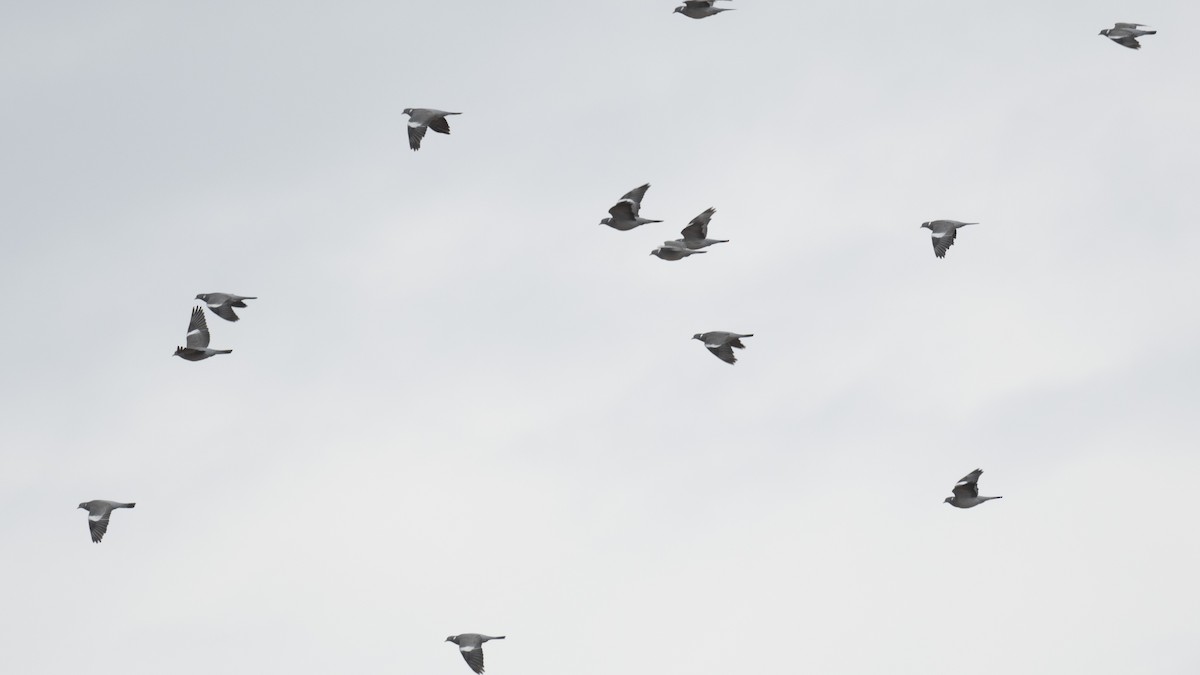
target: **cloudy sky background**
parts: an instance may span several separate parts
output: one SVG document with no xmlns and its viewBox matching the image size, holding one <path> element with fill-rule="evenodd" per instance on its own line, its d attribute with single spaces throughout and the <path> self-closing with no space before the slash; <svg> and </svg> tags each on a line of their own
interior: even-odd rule
<svg viewBox="0 0 1200 675">
<path fill-rule="evenodd" d="M 4 507 L 0 643 L 4 671 L 23 674 L 470 673 L 445 636 L 469 630 L 510 636 L 486 648 L 489 675 L 653 673 L 1194 673 L 1200 670 L 1200 540 L 1196 537 L 1200 318 L 1198 6 L 1195 2 L 764 2 L 736 0 L 737 11 L 699 22 L 671 14 L 673 1 L 534 2 L 11 3 L 0 9 L 1 271 L 8 321 L 0 336 L 0 506 Z M 209 316 L 213 347 L 235 352 L 197 364 L 173 358 L 197 292 L 257 294 L 236 325 Z M 647 255 L 709 205 L 717 208 L 710 234 L 733 242 L 674 264 Z M 650 181 L 642 215 L 667 221 L 623 234 L 596 224 L 621 193 Z M 429 134 L 420 153 L 407 150 L 404 107 L 456 110 L 451 137 Z M 735 368 L 719 362 L 689 337 L 706 329 L 756 333 Z M 138 502 L 93 546 L 78 502 L 97 498 Z M 957 479 L 982 466 L 981 492 L 1006 498 L 966 512 L 940 503 Z M 977 222 L 939 262 L 920 223 L 939 217 Z M 1134 53 L 1095 34 L 1115 21 L 1146 22 L 1161 30 Z"/>
</svg>

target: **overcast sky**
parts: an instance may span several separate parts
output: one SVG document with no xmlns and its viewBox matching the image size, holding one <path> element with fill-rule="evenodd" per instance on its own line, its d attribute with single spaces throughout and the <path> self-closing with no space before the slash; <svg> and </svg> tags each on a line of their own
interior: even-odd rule
<svg viewBox="0 0 1200 675">
<path fill-rule="evenodd" d="M 0 279 L 7 320 L 0 334 L 0 670 L 27 675 L 208 675 L 219 673 L 471 675 L 446 636 L 467 631 L 509 635 L 486 648 L 488 675 L 1085 673 L 1190 675 L 1200 671 L 1200 544 L 1195 486 L 1200 470 L 1200 250 L 1199 3 L 1184 1 L 733 1 L 738 11 L 699 21 L 672 14 L 674 1 L 219 2 L 9 2 L 0 9 Z M 174 358 L 198 292 L 258 295 L 236 325 L 209 315 L 213 346 L 234 352 L 195 364 Z M 709 233 L 732 242 L 675 263 L 648 254 L 708 206 L 717 208 Z M 622 233 L 597 224 L 620 195 L 648 181 L 642 215 L 667 221 Z M 428 134 L 419 153 L 407 149 L 404 107 L 453 110 L 452 135 Z M 732 368 L 688 338 L 708 329 L 755 333 Z M 95 498 L 138 502 L 115 515 L 103 544 L 92 544 L 78 503 Z M 982 494 L 1006 497 L 967 512 L 941 503 L 959 477 L 980 466 Z M 938 261 L 923 220 L 979 221 Z M 1159 28 L 1136 53 L 1096 35 L 1117 20 Z"/>
</svg>

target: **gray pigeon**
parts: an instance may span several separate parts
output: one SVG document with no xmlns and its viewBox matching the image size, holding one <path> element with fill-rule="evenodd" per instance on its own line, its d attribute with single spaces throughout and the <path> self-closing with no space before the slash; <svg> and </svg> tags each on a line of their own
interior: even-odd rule
<svg viewBox="0 0 1200 675">
<path fill-rule="evenodd" d="M 100 543 L 107 529 L 111 512 L 118 508 L 134 508 L 136 503 L 121 503 L 105 500 L 93 500 L 79 504 L 78 508 L 87 510 L 91 538 L 94 543 Z"/>
<path fill-rule="evenodd" d="M 1111 40 L 1125 47 L 1136 50 L 1142 47 L 1136 38 L 1146 35 L 1155 35 L 1157 31 L 1153 30 L 1139 30 L 1145 25 L 1134 23 L 1125 23 L 1117 22 L 1112 29 L 1104 29 L 1100 31 L 1099 35 L 1108 37 Z"/>
<path fill-rule="evenodd" d="M 448 636 L 445 641 L 452 642 L 458 645 L 460 652 L 467 663 L 476 674 L 482 674 L 484 670 L 484 658 L 482 650 L 482 644 L 490 640 L 505 639 L 505 636 L 489 636 L 473 633 Z"/>
<path fill-rule="evenodd" d="M 739 334 L 722 331 L 711 331 L 694 335 L 693 339 L 701 340 L 709 351 L 726 363 L 735 364 L 737 360 L 733 352 L 733 348 L 744 349 L 741 338 L 753 337 L 753 334 Z"/>
<path fill-rule="evenodd" d="M 953 245 L 956 237 L 956 230 L 962 226 L 973 225 L 979 223 L 968 223 L 952 220 L 937 220 L 924 222 L 920 227 L 930 229 L 932 234 L 932 242 L 936 257 L 944 258 L 948 249 Z"/>
<path fill-rule="evenodd" d="M 411 149 L 415 151 L 419 149 L 421 141 L 425 134 L 427 128 L 442 134 L 450 134 L 450 129 L 446 119 L 446 115 L 458 115 L 462 113 L 448 112 L 434 109 L 412 108 L 406 108 L 402 112 L 410 117 L 408 124 L 408 135 Z"/>
<path fill-rule="evenodd" d="M 731 11 L 732 8 L 718 8 L 713 5 L 719 0 L 684 0 L 684 4 L 675 8 L 674 12 L 682 14 L 690 18 L 699 19 L 709 17 L 724 11 Z"/>
<path fill-rule="evenodd" d="M 614 206 L 609 209 L 610 217 L 603 218 L 600 223 L 621 231 L 627 231 L 648 223 L 657 223 L 663 221 L 640 218 L 640 212 L 641 202 L 646 192 L 651 187 L 648 183 L 627 192 Z"/>
<path fill-rule="evenodd" d="M 202 293 L 194 297 L 206 303 L 208 309 L 225 320 L 235 322 L 240 320 L 232 308 L 246 308 L 244 301 L 250 299 L 258 299 L 254 296 L 243 296 L 221 293 Z"/>
<path fill-rule="evenodd" d="M 667 241 L 661 246 L 651 251 L 651 254 L 656 256 L 663 260 L 672 261 L 676 261 L 692 255 L 706 253 L 706 251 L 698 250 L 693 250 L 685 246 L 680 241 Z"/>
<path fill-rule="evenodd" d="M 708 224 L 715 212 L 715 208 L 709 208 L 691 220 L 688 226 L 681 231 L 682 239 L 676 240 L 672 243 L 680 244 L 689 249 L 697 250 L 718 243 L 727 243 L 728 240 L 707 239 Z"/>
<path fill-rule="evenodd" d="M 977 469 L 958 481 L 953 490 L 954 496 L 945 498 L 944 503 L 948 503 L 958 508 L 971 508 L 988 500 L 999 499 L 1003 497 L 979 497 L 977 482 L 982 473 L 982 469 Z"/>
<path fill-rule="evenodd" d="M 197 306 L 193 309 L 186 339 L 187 347 L 177 347 L 174 355 L 190 361 L 199 361 L 218 354 L 229 354 L 233 350 L 214 350 L 208 348 L 210 337 L 202 307 Z"/>
</svg>

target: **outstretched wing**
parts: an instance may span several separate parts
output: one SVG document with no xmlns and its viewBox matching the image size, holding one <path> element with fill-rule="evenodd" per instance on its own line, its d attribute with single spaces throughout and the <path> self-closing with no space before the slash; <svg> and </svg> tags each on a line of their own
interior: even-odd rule
<svg viewBox="0 0 1200 675">
<path fill-rule="evenodd" d="M 428 122 L 428 127 L 437 133 L 450 134 L 450 129 L 446 116 L 439 116 L 432 119 Z"/>
<path fill-rule="evenodd" d="M 208 348 L 210 337 L 202 307 L 197 306 L 193 309 L 186 339 L 186 343 L 189 348 L 202 350 Z"/>
<path fill-rule="evenodd" d="M 707 229 L 712 216 L 715 212 L 715 208 L 709 208 L 691 220 L 688 225 L 680 232 L 685 240 L 702 240 L 707 238 Z"/>
<path fill-rule="evenodd" d="M 620 221 L 629 221 L 636 220 L 640 206 L 635 202 L 623 198 L 608 210 L 613 219 Z"/>
<path fill-rule="evenodd" d="M 946 231 L 940 232 L 934 231 L 932 234 L 932 242 L 936 257 L 940 258 L 944 258 L 948 249 L 953 245 L 956 237 L 956 229 L 947 229 Z"/>
<path fill-rule="evenodd" d="M 408 136 L 410 144 L 410 148 L 415 151 L 419 150 L 421 141 L 426 133 L 426 126 L 410 121 L 408 124 Z"/>
<path fill-rule="evenodd" d="M 1113 41 L 1125 47 L 1137 50 L 1140 49 L 1140 44 L 1136 38 L 1132 36 L 1124 36 L 1126 37 L 1114 38 Z"/>
<path fill-rule="evenodd" d="M 975 498 L 979 496 L 977 482 L 983 470 L 977 469 L 961 479 L 953 488 L 953 492 L 956 497 L 963 498 Z"/>
<path fill-rule="evenodd" d="M 732 344 L 723 344 L 718 346 L 706 346 L 709 351 L 723 361 L 730 364 L 736 363 L 736 357 L 733 352 Z"/>
<path fill-rule="evenodd" d="M 460 647 L 460 651 L 464 659 L 473 671 L 478 674 L 484 673 L 484 658 L 481 646 L 474 646 L 468 645 Z"/>
<path fill-rule="evenodd" d="M 111 511 L 105 511 L 104 513 L 95 515 L 89 515 L 88 521 L 91 538 L 94 543 L 99 543 L 106 532 L 108 525 Z"/>
<path fill-rule="evenodd" d="M 234 311 L 231 304 L 223 304 L 215 306 L 210 306 L 209 309 L 215 314 L 228 321 L 235 322 L 239 320 L 239 318 Z"/>
<path fill-rule="evenodd" d="M 625 194 L 621 199 L 621 201 L 632 201 L 639 208 L 640 204 L 651 185 L 647 183 L 632 190 Z"/>
<path fill-rule="evenodd" d="M 1137 23 L 1132 23 L 1118 22 L 1113 26 L 1116 28 L 1135 29 L 1143 27 L 1146 27 L 1146 25 Z"/>
</svg>

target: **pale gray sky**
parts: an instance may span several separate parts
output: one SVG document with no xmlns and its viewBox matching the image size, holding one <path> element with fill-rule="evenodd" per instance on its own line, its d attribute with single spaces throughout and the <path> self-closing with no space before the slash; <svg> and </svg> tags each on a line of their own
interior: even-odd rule
<svg viewBox="0 0 1200 675">
<path fill-rule="evenodd" d="M 8 322 L 0 335 L 1 658 L 4 672 L 28 674 L 392 673 L 470 675 L 445 635 L 476 630 L 510 637 L 487 647 L 488 675 L 691 673 L 1190 675 L 1200 670 L 1200 543 L 1195 535 L 1200 359 L 1199 129 L 1197 2 L 771 2 L 734 0 L 738 11 L 697 22 L 671 13 L 675 2 L 240 2 L 11 2 L 0 8 L 1 272 Z M 259 295 L 235 325 L 210 317 L 213 345 L 235 353 L 194 364 L 176 358 L 196 292 Z M 709 205 L 718 208 L 710 232 L 732 242 L 674 264 L 647 255 Z M 668 221 L 623 234 L 597 224 L 616 197 L 649 181 L 643 215 Z M 452 136 L 429 134 L 418 154 L 406 148 L 404 107 L 456 110 Z M 736 368 L 720 363 L 689 336 L 715 329 L 755 333 Z M 96 498 L 136 501 L 93 546 L 78 502 Z M 983 492 L 1006 498 L 966 512 L 941 503 L 957 478 L 979 466 Z M 938 218 L 978 221 L 939 262 L 920 222 Z M 1136 53 L 1096 35 L 1117 20 L 1159 28 Z"/>
</svg>

